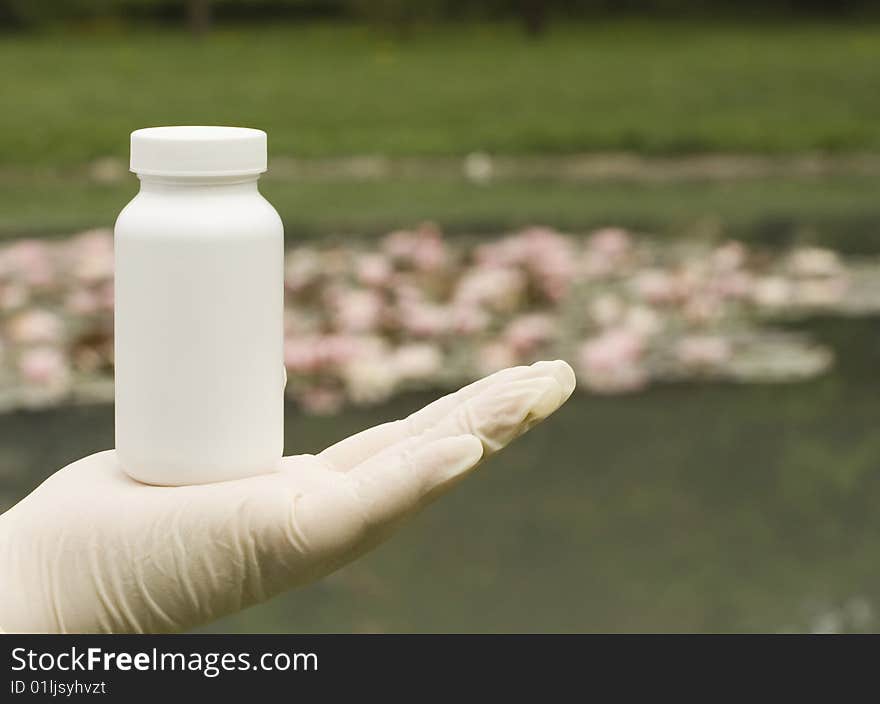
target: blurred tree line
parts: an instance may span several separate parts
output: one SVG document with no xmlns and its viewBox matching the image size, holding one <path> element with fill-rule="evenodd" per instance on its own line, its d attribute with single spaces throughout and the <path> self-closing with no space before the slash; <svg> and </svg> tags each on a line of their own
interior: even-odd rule
<svg viewBox="0 0 880 704">
<path fill-rule="evenodd" d="M 467 19 L 499 20 L 518 20 L 529 34 L 539 34 L 552 17 L 588 19 L 616 15 L 642 15 L 660 17 L 715 17 L 722 15 L 782 16 L 819 15 L 840 18 L 862 16 L 878 9 L 876 0 L 63 0 L 0 0 L 0 29 L 8 31 L 32 30 L 76 23 L 138 23 L 185 24 L 193 33 L 206 33 L 215 21 L 242 21 L 265 22 L 284 20 L 329 19 L 354 19 L 403 30 L 418 23 Z"/>
</svg>

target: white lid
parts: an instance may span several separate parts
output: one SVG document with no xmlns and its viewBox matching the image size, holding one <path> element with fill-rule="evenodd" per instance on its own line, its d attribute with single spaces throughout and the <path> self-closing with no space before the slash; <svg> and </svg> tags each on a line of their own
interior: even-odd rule
<svg viewBox="0 0 880 704">
<path fill-rule="evenodd" d="M 247 175 L 265 172 L 267 168 L 267 134 L 263 131 L 249 128 L 214 126 L 170 126 L 140 129 L 131 133 L 130 171 L 146 175 L 193 176 Z"/>
</svg>

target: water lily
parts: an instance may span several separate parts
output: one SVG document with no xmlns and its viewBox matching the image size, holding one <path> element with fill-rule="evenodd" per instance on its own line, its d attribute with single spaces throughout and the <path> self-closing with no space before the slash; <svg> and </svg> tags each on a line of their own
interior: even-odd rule
<svg viewBox="0 0 880 704">
<path fill-rule="evenodd" d="M 465 272 L 459 280 L 453 296 L 456 303 L 460 306 L 481 307 L 498 312 L 508 312 L 514 310 L 519 306 L 526 291 L 526 279 L 523 271 L 507 266 L 491 266 L 487 267 L 473 267 Z"/>
<path fill-rule="evenodd" d="M 515 365 L 519 363 L 517 356 L 511 347 L 500 340 L 482 345 L 478 350 L 476 363 L 479 375 L 486 375 Z"/>
<path fill-rule="evenodd" d="M 442 369 L 443 356 L 438 346 L 427 343 L 410 343 L 397 348 L 393 354 L 391 364 L 401 379 L 410 380 L 421 380 L 430 379 Z"/>
<path fill-rule="evenodd" d="M 648 375 L 640 361 L 646 345 L 644 339 L 634 331 L 624 328 L 616 328 L 604 332 L 584 342 L 580 350 L 578 365 L 587 386 L 595 391 L 603 393 L 616 393 L 634 391 L 643 387 L 648 382 Z"/>
<path fill-rule="evenodd" d="M 790 255 L 787 264 L 788 268 L 795 276 L 804 277 L 818 277 L 835 276 L 841 272 L 842 266 L 837 253 L 831 250 L 817 247 L 803 247 L 794 250 Z"/>
<path fill-rule="evenodd" d="M 18 361 L 18 366 L 23 378 L 27 382 L 43 388 L 65 389 L 70 379 L 70 369 L 66 356 L 57 348 L 49 346 L 41 346 L 27 349 L 22 352 Z"/>
<path fill-rule="evenodd" d="M 367 286 L 376 287 L 382 287 L 386 286 L 391 282 L 393 274 L 393 268 L 388 258 L 381 254 L 372 253 L 370 254 L 362 254 L 356 258 L 356 274 L 359 282 Z"/>
<path fill-rule="evenodd" d="M 791 303 L 793 296 L 793 287 L 790 281 L 780 276 L 767 276 L 756 281 L 752 289 L 752 298 L 753 302 L 762 307 L 774 309 L 779 309 Z"/>
<path fill-rule="evenodd" d="M 0 251 L 0 275 L 7 278 L 17 279 L 32 287 L 47 287 L 55 283 L 56 279 L 51 248 L 47 243 L 32 239 L 24 239 L 7 246 Z"/>
<path fill-rule="evenodd" d="M 29 309 L 18 314 L 9 321 L 6 327 L 9 338 L 16 344 L 57 343 L 63 337 L 64 327 L 60 318 L 55 314 L 45 309 Z"/>
<path fill-rule="evenodd" d="M 558 333 L 558 325 L 553 316 L 545 313 L 531 313 L 513 319 L 504 330 L 503 336 L 515 354 L 523 357 L 533 354 L 538 348 L 552 340 Z"/>
<path fill-rule="evenodd" d="M 98 229 L 84 232 L 71 239 L 68 248 L 68 254 L 70 258 L 69 269 L 72 274 L 81 281 L 92 283 L 108 279 L 113 276 L 114 262 L 114 256 L 112 232 L 106 229 Z"/>
<path fill-rule="evenodd" d="M 673 273 L 657 268 L 650 268 L 638 272 L 632 281 L 632 285 L 637 295 L 648 303 L 655 304 L 665 304 L 674 303 L 680 300 L 682 293 L 680 283 Z"/>
<path fill-rule="evenodd" d="M 758 252 L 735 240 L 712 246 L 696 242 L 662 243 L 634 236 L 623 228 L 602 228 L 580 237 L 545 227 L 531 227 L 473 245 L 465 241 L 446 241 L 438 227 L 428 223 L 389 234 L 376 245 L 303 244 L 288 251 L 285 260 L 284 363 L 289 374 L 288 394 L 311 413 L 334 413 L 347 403 L 376 403 L 405 388 L 464 383 L 486 373 L 546 356 L 569 357 L 579 370 L 582 389 L 598 393 L 626 393 L 660 380 L 705 377 L 761 381 L 797 380 L 821 374 L 834 360 L 827 348 L 770 327 L 772 316 L 842 310 L 867 313 L 880 311 L 880 267 L 850 263 L 826 248 L 802 247 L 782 253 Z M 0 245 L 0 371 L 7 407 L 60 403 L 78 389 L 112 390 L 112 237 L 108 229 L 96 229 L 57 241 L 26 239 Z"/>
<path fill-rule="evenodd" d="M 682 338 L 676 345 L 676 354 L 680 362 L 686 367 L 698 369 L 706 369 L 719 368 L 729 361 L 732 356 L 732 346 L 729 340 L 723 337 L 715 335 L 695 335 Z"/>
<path fill-rule="evenodd" d="M 344 332 L 364 332 L 372 330 L 378 326 L 382 317 L 384 304 L 381 296 L 370 290 L 364 290 L 348 289 L 332 297 L 333 314 L 334 324 L 337 329 Z"/>
</svg>

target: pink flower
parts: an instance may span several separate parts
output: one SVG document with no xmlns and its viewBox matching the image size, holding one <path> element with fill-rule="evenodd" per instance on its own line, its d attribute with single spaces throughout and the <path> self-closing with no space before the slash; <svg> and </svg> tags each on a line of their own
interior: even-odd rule
<svg viewBox="0 0 880 704">
<path fill-rule="evenodd" d="M 640 362 L 644 351 L 644 340 L 632 331 L 625 328 L 618 328 L 604 332 L 598 336 L 588 340 L 581 347 L 579 358 L 579 365 L 584 381 L 589 388 L 599 393 L 615 393 L 635 391 L 643 387 L 647 383 L 648 377 Z"/>
<path fill-rule="evenodd" d="M 381 320 L 384 305 L 381 296 L 372 291 L 351 289 L 343 292 L 333 297 L 334 319 L 336 328 L 344 332 L 365 332 L 376 328 Z"/>
<path fill-rule="evenodd" d="M 716 271 L 723 272 L 731 272 L 739 269 L 746 263 L 747 255 L 746 247 L 741 243 L 737 241 L 729 241 L 718 247 L 711 253 L 711 262 Z"/>
<path fill-rule="evenodd" d="M 752 293 L 753 281 L 752 275 L 743 271 L 732 271 L 721 275 L 713 280 L 711 288 L 723 298 L 737 300 L 749 297 Z"/>
<path fill-rule="evenodd" d="M 399 378 L 399 374 L 387 357 L 383 356 L 357 358 L 348 363 L 342 371 L 344 383 L 349 396 L 356 404 L 369 404 L 376 403 L 386 400 L 394 390 Z"/>
<path fill-rule="evenodd" d="M 467 335 L 472 335 L 486 330 L 491 321 L 491 317 L 486 311 L 481 308 L 469 305 L 454 305 L 451 311 L 451 323 L 453 331 L 458 334 Z"/>
<path fill-rule="evenodd" d="M 584 273 L 589 277 L 606 277 L 618 271 L 630 258 L 632 251 L 632 241 L 630 236 L 625 230 L 618 228 L 604 228 L 594 232 L 588 240 L 583 263 Z"/>
<path fill-rule="evenodd" d="M 356 261 L 356 271 L 358 280 L 364 285 L 374 287 L 384 287 L 390 283 L 393 275 L 393 267 L 387 258 L 381 254 L 374 253 L 359 256 Z"/>
<path fill-rule="evenodd" d="M 576 274 L 577 265 L 573 243 L 570 238 L 549 228 L 535 227 L 525 229 L 519 233 L 479 247 L 475 251 L 474 256 L 478 269 L 509 269 L 520 268 L 528 273 L 533 279 L 539 291 L 551 301 L 559 301 L 567 292 L 569 286 Z"/>
<path fill-rule="evenodd" d="M 55 268 L 51 257 L 49 245 L 38 240 L 24 239 L 7 246 L 0 251 L 0 276 L 4 276 L 18 279 L 30 286 L 37 287 L 47 287 L 54 283 L 56 275 Z"/>
<path fill-rule="evenodd" d="M 64 306 L 69 313 L 82 316 L 90 316 L 96 314 L 102 309 L 102 302 L 101 297 L 92 290 L 88 288 L 76 288 L 69 292 L 64 301 Z"/>
<path fill-rule="evenodd" d="M 482 267 L 476 266 L 466 271 L 459 280 L 453 296 L 454 301 L 458 306 L 471 307 L 481 307 L 500 312 L 508 312 L 514 310 L 519 304 L 525 291 L 526 281 L 521 271 L 511 268 Z"/>
<path fill-rule="evenodd" d="M 401 326 L 404 330 L 417 337 L 435 337 L 444 335 L 450 331 L 453 320 L 450 309 L 442 305 L 425 302 L 401 302 L 398 307 L 398 319 Z"/>
<path fill-rule="evenodd" d="M 754 303 L 761 307 L 770 308 L 781 308 L 787 305 L 791 302 L 793 295 L 793 289 L 791 284 L 787 279 L 777 276 L 768 276 L 760 279 L 754 284 L 751 297 Z"/>
<path fill-rule="evenodd" d="M 684 304 L 682 312 L 686 320 L 691 323 L 697 325 L 703 325 L 720 319 L 724 314 L 724 307 L 718 296 L 710 293 L 703 293 L 694 296 Z"/>
<path fill-rule="evenodd" d="M 24 351 L 20 356 L 18 366 L 23 379 L 28 383 L 43 387 L 51 387 L 56 388 L 66 386 L 69 381 L 70 371 L 68 363 L 65 357 L 56 347 L 36 347 Z"/>
<path fill-rule="evenodd" d="M 506 237 L 499 240 L 478 245 L 473 251 L 473 259 L 478 267 L 493 268 L 501 268 L 518 266 L 527 259 L 526 243 L 516 237 Z"/>
<path fill-rule="evenodd" d="M 284 280 L 286 288 L 292 292 L 299 292 L 309 287 L 322 275 L 322 263 L 320 257 L 313 249 L 302 247 L 293 250 L 286 255 Z"/>
<path fill-rule="evenodd" d="M 285 307 L 284 314 L 284 330 L 286 335 L 290 337 L 307 335 L 313 333 L 317 324 L 312 314 L 303 307 Z"/>
<path fill-rule="evenodd" d="M 653 309 L 645 306 L 637 305 L 630 308 L 626 313 L 623 319 L 623 323 L 624 327 L 630 330 L 636 335 L 643 339 L 649 338 L 659 333 L 664 328 L 664 319 Z"/>
<path fill-rule="evenodd" d="M 399 306 L 400 305 L 407 305 L 416 303 L 420 303 L 424 301 L 424 294 L 421 288 L 407 276 L 399 278 L 395 278 L 392 287 L 393 294 Z"/>
<path fill-rule="evenodd" d="M 83 345 L 73 350 L 72 355 L 73 366 L 79 371 L 90 374 L 97 372 L 109 361 L 103 350 L 91 345 Z"/>
<path fill-rule="evenodd" d="M 284 342 L 284 358 L 286 369 L 297 374 L 313 374 L 339 368 L 359 357 L 375 356 L 383 346 L 379 338 L 368 336 L 355 336 L 343 334 L 332 334 L 330 335 L 319 335 L 289 336 Z"/>
<path fill-rule="evenodd" d="M 582 349 L 582 358 L 587 368 L 596 371 L 606 371 L 622 365 L 632 364 L 640 358 L 644 350 L 644 342 L 641 336 L 625 328 L 616 328 L 604 332 L 597 336 L 586 341 Z"/>
<path fill-rule="evenodd" d="M 97 294 L 101 308 L 108 311 L 112 311 L 114 308 L 114 281 L 110 280 L 102 284 L 98 287 Z"/>
<path fill-rule="evenodd" d="M 490 374 L 509 367 L 514 366 L 518 363 L 518 359 L 511 347 L 499 341 L 484 344 L 479 349 L 478 354 L 477 365 L 479 372 L 483 375 Z"/>
<path fill-rule="evenodd" d="M 299 374 L 316 373 L 319 369 L 322 362 L 315 338 L 287 338 L 284 343 L 284 364 L 289 371 Z"/>
<path fill-rule="evenodd" d="M 426 380 L 431 378 L 442 369 L 443 357 L 438 347 L 434 345 L 425 343 L 415 343 L 399 347 L 392 356 L 392 363 L 396 371 L 402 379 L 415 380 Z"/>
<path fill-rule="evenodd" d="M 412 258 L 418 242 L 418 236 L 413 232 L 409 230 L 397 230 L 386 235 L 382 241 L 382 249 L 390 256 L 395 259 L 404 260 L 409 260 Z"/>
<path fill-rule="evenodd" d="M 391 257 L 409 264 L 419 271 L 428 272 L 433 272 L 443 268 L 447 264 L 448 254 L 440 230 L 433 223 L 424 223 L 415 231 L 404 230 L 392 232 L 383 240 L 382 247 Z"/>
<path fill-rule="evenodd" d="M 551 301 L 560 301 L 567 293 L 570 285 L 576 276 L 577 264 L 574 249 L 571 239 L 549 228 L 530 228 L 519 235 L 527 243 L 528 258 L 525 264 L 534 277 L 543 294 Z"/>
<path fill-rule="evenodd" d="M 357 359 L 366 358 L 379 358 L 387 354 L 386 343 L 382 338 L 372 335 L 356 335 L 335 334 L 319 337 L 317 345 L 323 364 L 339 368 Z"/>
<path fill-rule="evenodd" d="M 17 314 L 7 325 L 7 332 L 12 341 L 19 344 L 54 343 L 60 340 L 64 331 L 63 325 L 59 317 L 48 311 L 40 309 L 30 309 Z"/>
<path fill-rule="evenodd" d="M 719 368 L 729 361 L 732 355 L 732 348 L 729 340 L 723 337 L 715 335 L 687 336 L 678 342 L 676 349 L 676 355 L 678 359 L 684 366 L 692 368 Z"/>
<path fill-rule="evenodd" d="M 72 261 L 70 267 L 71 271 L 76 278 L 87 283 L 92 283 L 112 278 L 114 270 L 114 254 L 112 233 L 105 229 L 98 229 L 84 232 L 74 237 L 68 244 L 68 251 Z"/>
<path fill-rule="evenodd" d="M 797 277 L 830 277 L 838 274 L 842 271 L 842 266 L 838 256 L 834 251 L 817 247 L 803 247 L 792 252 L 788 261 L 788 269 Z"/>
<path fill-rule="evenodd" d="M 344 403 L 344 394 L 339 390 L 322 387 L 312 387 L 304 390 L 298 394 L 298 400 L 302 406 L 307 412 L 319 415 L 331 415 L 337 413 L 342 407 Z"/>
<path fill-rule="evenodd" d="M 557 321 L 550 314 L 534 313 L 521 316 L 511 321 L 504 332 L 504 337 L 514 352 L 519 355 L 525 355 L 533 353 L 541 346 L 547 343 L 556 337 L 558 333 Z"/>
<path fill-rule="evenodd" d="M 0 284 L 0 310 L 13 310 L 21 307 L 28 302 L 30 295 L 28 288 L 20 282 L 11 281 L 4 284 Z"/>
<path fill-rule="evenodd" d="M 602 254 L 611 261 L 618 261 L 627 255 L 630 251 L 632 247 L 632 241 L 628 232 L 622 228 L 612 227 L 606 227 L 595 231 L 590 237 L 588 241 L 588 246 L 591 251 Z"/>
<path fill-rule="evenodd" d="M 620 298 L 613 294 L 605 293 L 598 296 L 589 303 L 589 314 L 592 320 L 598 325 L 602 327 L 608 327 L 617 323 L 621 318 L 625 310 L 625 306 Z"/>
<path fill-rule="evenodd" d="M 649 303 L 654 304 L 666 304 L 678 301 L 681 296 L 681 290 L 678 282 L 672 274 L 662 269 L 646 269 L 638 273 L 633 280 L 634 289 L 639 296 Z"/>
</svg>

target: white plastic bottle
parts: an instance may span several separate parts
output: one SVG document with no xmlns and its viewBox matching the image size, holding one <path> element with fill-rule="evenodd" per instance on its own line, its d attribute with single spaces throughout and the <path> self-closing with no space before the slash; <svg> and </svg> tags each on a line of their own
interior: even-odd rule
<svg viewBox="0 0 880 704">
<path fill-rule="evenodd" d="M 115 228 L 115 393 L 116 449 L 123 470 L 133 478 L 150 484 L 180 485 L 222 481 L 277 470 L 283 447 L 283 227 L 277 212 L 258 192 L 257 179 L 266 169 L 266 134 L 260 130 L 226 127 L 159 127 L 135 131 L 131 136 L 131 169 L 141 179 L 140 191 L 119 215 Z"/>
</svg>

